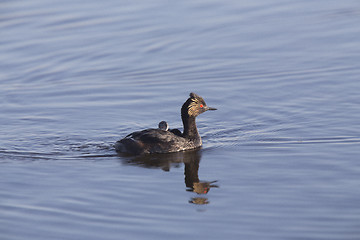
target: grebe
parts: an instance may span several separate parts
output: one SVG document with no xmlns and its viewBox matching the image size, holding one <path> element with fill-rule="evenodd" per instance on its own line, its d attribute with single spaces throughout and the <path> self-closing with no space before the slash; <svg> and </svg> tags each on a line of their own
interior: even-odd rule
<svg viewBox="0 0 360 240">
<path fill-rule="evenodd" d="M 161 123 L 160 121 L 158 125 L 159 129 L 166 131 L 169 129 L 168 124 L 166 121 L 161 121 Z"/>
<path fill-rule="evenodd" d="M 159 129 L 166 130 L 164 131 L 169 131 L 173 133 L 178 136 L 182 136 L 182 134 L 180 130 L 176 129 L 169 129 L 169 126 L 167 122 L 165 121 L 160 121 L 158 125 Z"/>
<path fill-rule="evenodd" d="M 159 153 L 165 153 L 176 152 L 198 148 L 202 146 L 202 141 L 196 126 L 195 118 L 202 113 L 209 110 L 217 110 L 216 108 L 208 107 L 202 97 L 201 97 L 194 93 L 190 93 L 190 96 L 181 108 L 181 115 L 184 128 L 184 132 L 182 133 L 177 129 L 168 130 L 168 124 L 164 121 L 165 123 L 159 123 L 159 128 L 155 129 L 148 129 L 131 133 L 124 138 L 115 143 L 115 147 L 116 151 L 125 153 L 136 154 Z"/>
</svg>

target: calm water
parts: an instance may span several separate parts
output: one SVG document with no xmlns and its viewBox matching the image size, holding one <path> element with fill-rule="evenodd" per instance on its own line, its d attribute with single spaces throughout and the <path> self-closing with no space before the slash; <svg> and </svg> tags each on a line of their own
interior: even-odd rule
<svg viewBox="0 0 360 240">
<path fill-rule="evenodd" d="M 43 0 L 21 1 L 0 1 L 0 239 L 196 239 L 360 239 L 360 81 L 360 1 L 291 1 L 287 0 L 227 1 L 120 1 L 49 1 Z M 209 105 L 219 110 L 201 115 L 197 121 L 204 146 L 200 151 L 141 157 L 121 157 L 114 152 L 113 143 L 133 131 L 156 126 L 160 120 L 166 120 L 172 128 L 181 127 L 180 108 L 192 90 L 203 96 Z"/>
</svg>

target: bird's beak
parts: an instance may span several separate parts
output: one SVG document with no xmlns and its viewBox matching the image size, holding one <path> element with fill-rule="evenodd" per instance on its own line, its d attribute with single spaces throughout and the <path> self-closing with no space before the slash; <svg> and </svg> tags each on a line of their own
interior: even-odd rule
<svg viewBox="0 0 360 240">
<path fill-rule="evenodd" d="M 206 106 L 206 110 L 217 110 L 217 108 L 207 107 Z"/>
</svg>

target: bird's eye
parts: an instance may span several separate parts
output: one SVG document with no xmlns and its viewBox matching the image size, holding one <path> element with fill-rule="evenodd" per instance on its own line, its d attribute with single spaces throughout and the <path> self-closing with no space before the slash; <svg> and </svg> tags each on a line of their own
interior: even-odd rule
<svg viewBox="0 0 360 240">
<path fill-rule="evenodd" d="M 203 104 L 202 105 L 201 103 L 200 108 L 203 108 Z"/>
</svg>

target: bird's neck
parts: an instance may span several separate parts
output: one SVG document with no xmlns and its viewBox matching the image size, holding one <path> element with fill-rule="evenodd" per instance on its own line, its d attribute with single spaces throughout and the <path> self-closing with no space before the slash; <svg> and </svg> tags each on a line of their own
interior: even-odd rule
<svg viewBox="0 0 360 240">
<path fill-rule="evenodd" d="M 198 146 L 201 146 L 202 144 L 201 138 L 198 132 L 195 120 L 195 116 L 189 116 L 188 111 L 188 107 L 191 101 L 190 97 L 183 105 L 181 109 L 181 115 L 184 128 L 183 137 L 188 139 Z"/>
<path fill-rule="evenodd" d="M 200 136 L 197 130 L 196 122 L 195 121 L 195 117 L 183 116 L 182 117 L 183 124 L 184 128 L 184 131 L 183 136 L 186 138 L 193 140 L 201 140 Z"/>
</svg>

